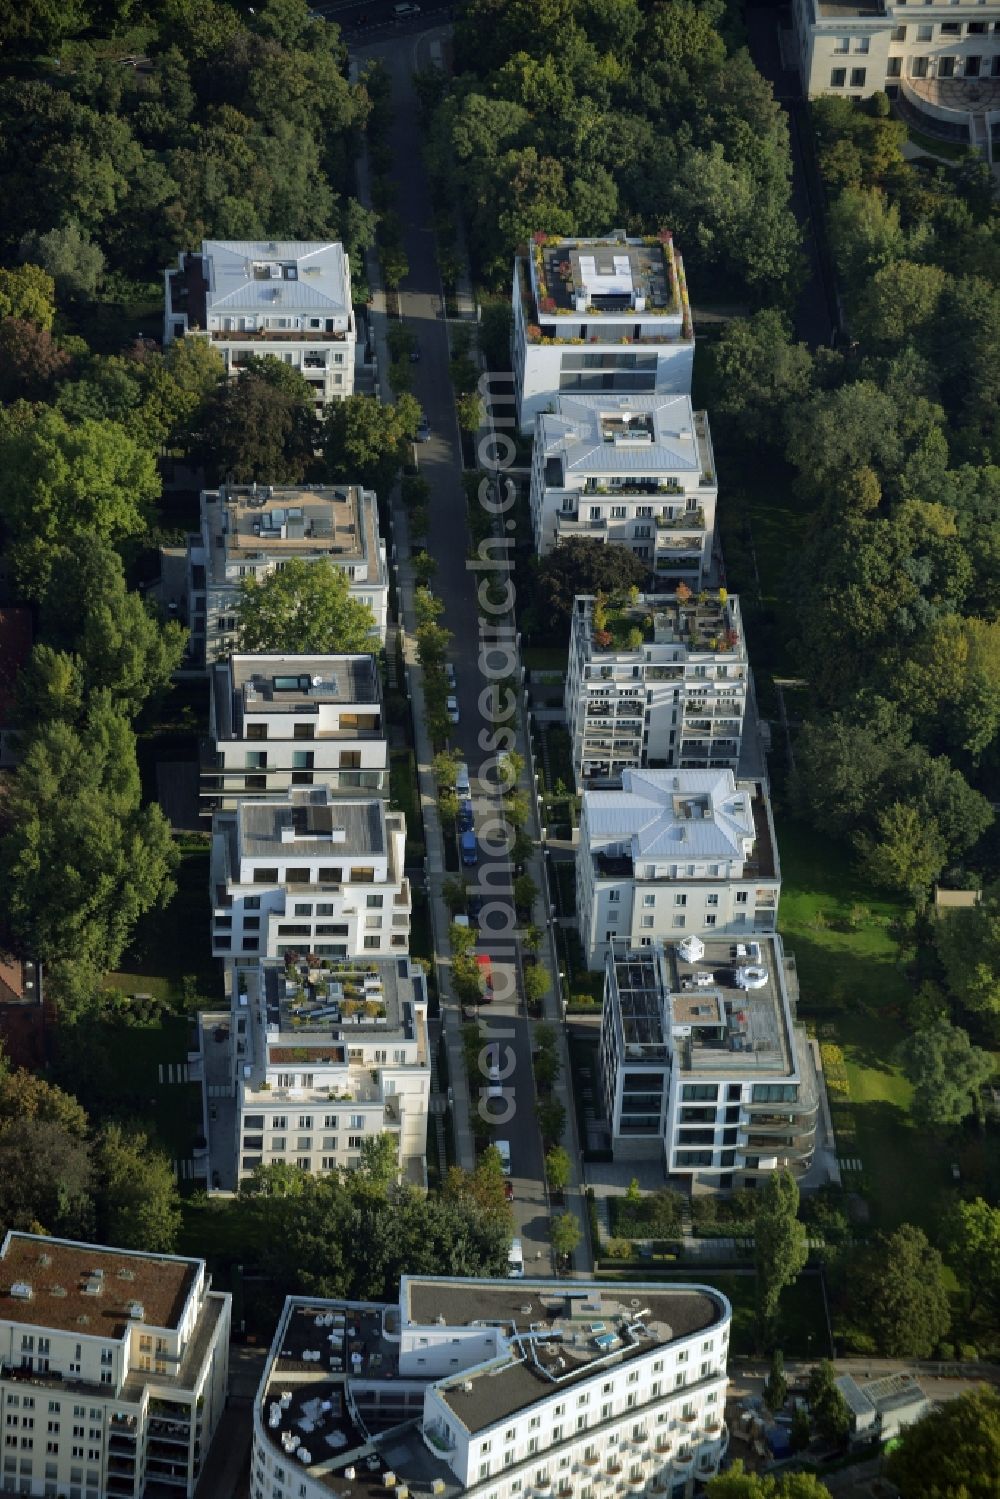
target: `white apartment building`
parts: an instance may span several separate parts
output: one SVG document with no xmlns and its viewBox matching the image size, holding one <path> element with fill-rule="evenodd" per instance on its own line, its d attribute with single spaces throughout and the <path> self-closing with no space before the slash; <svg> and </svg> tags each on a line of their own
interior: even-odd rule
<svg viewBox="0 0 1000 1499">
<path fill-rule="evenodd" d="M 150 1499 L 159 1495 L 193 1496 L 227 1398 L 231 1295 L 212 1291 L 203 1260 L 108 1248 L 24 1233 L 8 1232 L 0 1250 L 0 1400 L 4 1410 L 3 1492 L 75 1499 Z"/>
<path fill-rule="evenodd" d="M 379 671 L 373 655 L 247 655 L 235 654 L 210 668 L 209 740 L 201 768 L 201 805 L 203 813 L 233 809 L 241 797 L 285 796 L 294 786 L 326 786 L 335 794 L 384 793 L 389 778 Z"/>
<path fill-rule="evenodd" d="M 780 874 L 769 800 L 762 784 L 736 781 L 731 770 L 624 770 L 621 790 L 587 790 L 582 798 L 576 866 L 576 896 L 579 931 L 590 969 L 603 970 L 610 945 L 618 940 L 637 948 L 690 935 L 742 938 L 775 931 L 780 891 Z"/>
<path fill-rule="evenodd" d="M 231 1171 L 222 1171 L 233 1188 L 258 1166 L 284 1162 L 317 1174 L 357 1166 L 364 1141 L 388 1132 L 395 1141 L 402 1179 L 426 1187 L 426 1139 L 430 1081 L 427 990 L 424 972 L 407 955 L 388 960 L 265 962 L 254 968 L 231 968 L 227 976 L 232 1000 L 230 1032 L 232 1095 L 235 1100 Z"/>
<path fill-rule="evenodd" d="M 590 784 L 619 784 L 625 768 L 737 769 L 750 673 L 738 599 L 721 590 L 684 599 L 652 594 L 623 602 L 584 594 L 575 599 L 564 702 L 578 791 Z"/>
<path fill-rule="evenodd" d="M 289 952 L 339 960 L 399 955 L 408 951 L 411 905 L 410 885 L 404 874 L 405 816 L 376 798 L 334 799 L 326 787 L 293 789 L 283 800 L 241 799 L 234 810 L 214 816 L 210 868 L 213 905 L 212 934 L 213 956 L 256 965 L 258 957 L 282 957 Z"/>
<path fill-rule="evenodd" d="M 661 1159 L 666 1176 L 683 1178 L 690 1186 L 723 1190 L 755 1185 L 775 1170 L 788 1168 L 798 1177 L 808 1172 L 814 1157 L 819 1090 L 813 1050 L 793 1011 L 798 991 L 793 958 L 784 954 L 779 936 L 773 934 L 742 943 L 690 936 L 679 943 L 634 948 L 627 942 L 612 945 L 607 957 L 599 1058 L 602 1101 L 616 1159 Z"/>
<path fill-rule="evenodd" d="M 529 1495 L 599 1499 L 606 1494 L 677 1496 L 714 1475 L 729 1443 L 724 1417 L 731 1308 L 724 1294 L 704 1286 L 524 1279 L 512 1281 L 402 1276 L 398 1305 L 291 1299 L 285 1304 L 255 1401 L 251 1499 L 381 1499 L 385 1496 L 472 1496 L 476 1499 L 520 1499 Z"/>
<path fill-rule="evenodd" d="M 562 393 L 690 393 L 693 366 L 694 336 L 683 263 L 668 231 L 646 238 L 630 238 L 621 230 L 599 238 L 564 238 L 536 233 L 525 253 L 514 260 L 512 353 L 517 417 L 522 433 L 533 433 L 537 412 L 544 410 Z"/>
<path fill-rule="evenodd" d="M 557 395 L 551 413 L 542 411 L 536 417 L 531 476 L 530 501 L 536 548 L 540 556 L 567 538 L 582 536 L 630 548 L 657 579 L 686 583 L 697 591 L 711 572 L 717 491 L 716 469 L 706 412 L 695 412 L 688 394 Z"/>
<path fill-rule="evenodd" d="M 180 337 L 198 336 L 207 340 L 220 352 L 231 377 L 252 357 L 271 356 L 297 369 L 313 388 L 317 408 L 350 395 L 354 387 L 356 329 L 352 303 L 349 259 L 340 242 L 250 241 L 203 241 L 200 252 L 181 252 L 177 269 L 165 269 L 164 347 Z"/>
<path fill-rule="evenodd" d="M 794 0 L 793 13 L 800 72 L 809 97 L 831 92 L 861 99 L 883 90 L 893 99 L 900 114 L 924 132 L 981 149 L 990 161 L 1000 160 L 1000 3 L 996 0 L 882 0 L 848 4 L 845 0 Z"/>
<path fill-rule="evenodd" d="M 385 643 L 388 606 L 388 574 L 385 545 L 380 535 L 376 495 L 357 486 L 272 487 L 255 485 L 231 486 L 201 492 L 201 533 L 189 538 L 187 559 L 189 648 L 196 663 L 209 666 L 235 649 L 240 582 L 250 577 L 260 580 L 294 558 L 315 565 L 329 565 L 345 570 L 350 580 L 350 595 L 371 608 L 375 621 L 373 649 Z"/>
</svg>

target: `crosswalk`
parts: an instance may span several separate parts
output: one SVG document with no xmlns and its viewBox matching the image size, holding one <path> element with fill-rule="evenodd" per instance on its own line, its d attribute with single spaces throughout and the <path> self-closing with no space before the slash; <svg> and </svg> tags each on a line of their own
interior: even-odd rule
<svg viewBox="0 0 1000 1499">
<path fill-rule="evenodd" d="M 838 1163 L 842 1171 L 857 1173 L 863 1172 L 863 1161 L 859 1158 L 849 1157 L 838 1157 Z"/>
<path fill-rule="evenodd" d="M 172 1084 L 185 1084 L 191 1081 L 189 1074 L 189 1067 L 187 1062 L 181 1063 L 160 1063 L 158 1069 L 158 1080 L 161 1085 Z"/>
</svg>

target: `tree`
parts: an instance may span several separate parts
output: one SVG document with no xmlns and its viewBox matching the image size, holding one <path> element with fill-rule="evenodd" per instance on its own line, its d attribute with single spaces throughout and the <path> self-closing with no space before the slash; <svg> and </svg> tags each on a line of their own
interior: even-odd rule
<svg viewBox="0 0 1000 1499">
<path fill-rule="evenodd" d="M 376 1191 L 384 1193 L 398 1179 L 400 1167 L 398 1145 L 394 1136 L 386 1130 L 376 1135 L 369 1135 L 362 1142 L 359 1164 L 356 1169 L 360 1174 L 360 1180 L 368 1184 Z"/>
<path fill-rule="evenodd" d="M 875 884 L 904 892 L 920 902 L 926 900 L 931 885 L 946 863 L 947 847 L 936 823 L 923 817 L 917 807 L 897 801 L 876 814 L 876 829 L 874 837 L 864 837 L 859 843 L 869 876 Z"/>
<path fill-rule="evenodd" d="M 947 1228 L 947 1257 L 955 1270 L 960 1286 L 967 1296 L 970 1314 L 983 1305 L 993 1317 L 1000 1308 L 1000 1208 L 994 1208 L 981 1198 L 957 1203 L 951 1211 Z"/>
<path fill-rule="evenodd" d="M 101 249 L 75 219 L 70 220 L 43 233 L 32 231 L 21 241 L 20 252 L 22 258 L 43 269 L 53 280 L 60 302 L 72 300 L 85 301 L 95 296 L 104 274 L 105 256 Z"/>
<path fill-rule="evenodd" d="M 513 895 L 515 906 L 518 911 L 526 913 L 529 920 L 539 893 L 538 888 L 531 876 L 525 873 L 516 877 L 513 883 Z"/>
<path fill-rule="evenodd" d="M 780 1349 L 775 1349 L 772 1355 L 770 1370 L 768 1378 L 765 1384 L 763 1394 L 765 1403 L 770 1410 L 774 1412 L 781 1410 L 787 1398 L 788 1390 L 788 1383 L 784 1368 L 783 1356 Z"/>
<path fill-rule="evenodd" d="M 142 807 L 134 737 L 126 719 L 99 693 L 90 707 L 81 732 L 60 720 L 43 725 L 31 736 L 8 799 L 9 829 L 0 843 L 0 862 L 6 873 L 0 889 L 0 908 L 21 951 L 30 952 L 47 961 L 84 961 L 104 969 L 116 966 L 140 915 L 169 901 L 174 889 L 172 874 L 178 858 L 165 817 L 158 806 Z"/>
<path fill-rule="evenodd" d="M 240 649 L 247 652 L 326 653 L 369 653 L 378 648 L 374 616 L 369 606 L 352 596 L 348 573 L 323 559 L 310 562 L 294 558 L 261 579 L 247 578 L 241 582 L 237 608 Z"/>
<path fill-rule="evenodd" d="M 579 1222 L 573 1213 L 564 1213 L 556 1216 L 551 1220 L 550 1235 L 553 1250 L 558 1259 L 568 1259 L 577 1247 L 582 1237 Z"/>
<path fill-rule="evenodd" d="M 0 440 L 0 459 L 6 479 L 0 494 L 0 513 L 17 538 L 35 538 L 49 546 L 67 544 L 72 538 L 87 535 L 114 542 L 141 532 L 147 525 L 147 507 L 159 496 L 160 484 L 154 456 L 128 436 L 117 423 L 86 420 L 72 427 L 60 413 L 45 408 L 26 429 Z"/>
<path fill-rule="evenodd" d="M 72 363 L 71 357 L 54 339 L 48 330 L 26 320 L 7 318 L 0 322 L 0 399 L 10 403 L 16 399 L 41 400 L 48 397 L 54 384 L 69 373 Z"/>
<path fill-rule="evenodd" d="M 608 593 L 642 586 L 647 578 L 647 568 L 629 549 L 618 547 L 610 547 L 591 538 L 577 537 L 563 542 L 548 553 L 539 566 L 538 579 L 541 617 L 555 633 L 561 634 L 568 630 L 575 597 L 580 594 Z"/>
<path fill-rule="evenodd" d="M 947 918 L 936 923 L 933 934 L 948 990 L 965 1010 L 981 1015 L 994 1024 L 1000 1015 L 1000 890 L 993 885 L 985 891 L 981 905 L 969 909 L 949 912 Z"/>
<path fill-rule="evenodd" d="M 270 356 L 248 359 L 236 379 L 221 384 L 207 402 L 198 450 L 205 467 L 219 482 L 229 476 L 241 483 L 298 484 L 312 461 L 316 440 L 316 423 L 312 388 L 300 372 Z"/>
<path fill-rule="evenodd" d="M 852 1425 L 851 1412 L 844 1397 L 835 1384 L 836 1374 L 833 1364 L 827 1360 L 822 1360 L 810 1373 L 807 1390 L 807 1397 L 812 1421 L 818 1433 L 824 1441 L 838 1445 L 846 1444 Z"/>
<path fill-rule="evenodd" d="M 862 1253 L 851 1280 L 859 1314 L 870 1329 L 880 1355 L 896 1358 L 928 1358 L 949 1330 L 951 1315 L 940 1253 L 930 1245 L 922 1230 L 906 1223 L 891 1234 L 880 1234 L 871 1248 Z"/>
<path fill-rule="evenodd" d="M 23 1068 L 11 1068 L 6 1058 L 0 1053 L 0 1128 L 13 1121 L 23 1119 L 54 1124 L 67 1134 L 80 1140 L 86 1136 L 88 1122 L 86 1115 L 76 1098 L 62 1089 Z"/>
<path fill-rule="evenodd" d="M 505 1194 L 505 1180 L 501 1159 L 496 1147 L 491 1145 L 482 1154 L 473 1172 L 469 1173 L 458 1167 L 449 1168 L 443 1188 L 444 1195 L 473 1205 L 487 1217 L 506 1226 L 509 1232 L 512 1221 L 512 1213 Z"/>
<path fill-rule="evenodd" d="M 798 1188 L 790 1171 L 772 1172 L 759 1194 L 754 1223 L 757 1313 L 759 1330 L 763 1333 L 774 1323 L 782 1290 L 796 1279 L 808 1257 L 805 1228 L 797 1219 L 799 1200 Z"/>
<path fill-rule="evenodd" d="M 0 319 L 11 318 L 30 322 L 45 330 L 51 330 L 54 316 L 54 297 L 55 289 L 52 277 L 37 265 L 23 265 L 16 268 L 0 268 Z"/>
<path fill-rule="evenodd" d="M 548 1144 L 558 1144 L 565 1132 L 566 1124 L 566 1108 L 557 1098 L 549 1098 L 540 1104 L 537 1111 L 538 1123 L 544 1141 Z"/>
<path fill-rule="evenodd" d="M 401 467 L 404 443 L 415 436 L 421 413 L 419 405 L 409 393 L 402 393 L 394 404 L 384 405 L 373 396 L 355 395 L 329 405 L 324 415 L 322 438 L 324 458 L 328 476 L 332 482 L 359 482 L 387 497 Z"/>
<path fill-rule="evenodd" d="M 174 1253 L 181 1224 L 180 1202 L 172 1163 L 166 1155 L 151 1148 L 148 1138 L 143 1132 L 129 1133 L 118 1124 L 109 1124 L 99 1133 L 94 1150 L 94 1173 L 99 1237 L 105 1243 L 157 1253 Z"/>
<path fill-rule="evenodd" d="M 792 343 L 790 321 L 777 309 L 762 310 L 749 319 L 734 319 L 725 324 L 720 336 L 709 350 L 712 411 L 731 418 L 735 433 L 749 444 L 777 440 L 782 435 L 785 410 L 809 395 L 813 362 L 806 345 Z"/>
<path fill-rule="evenodd" d="M 944 1019 L 909 1037 L 898 1049 L 898 1059 L 914 1088 L 912 1111 L 914 1118 L 921 1126 L 935 1130 L 943 1130 L 958 1125 L 967 1117 L 980 1111 L 980 1090 L 993 1074 L 993 1063 L 990 1054 L 972 1045 L 967 1032 Z"/>
<path fill-rule="evenodd" d="M 571 1177 L 571 1162 L 568 1152 L 561 1146 L 553 1146 L 545 1155 L 545 1168 L 547 1181 L 551 1190 L 561 1194 L 568 1187 Z"/>
<path fill-rule="evenodd" d="M 705 1491 L 707 1499 L 829 1499 L 829 1490 L 821 1479 L 810 1473 L 759 1474 L 746 1472 L 742 1460 L 737 1459 L 725 1472 L 710 1480 Z"/>
<path fill-rule="evenodd" d="M 551 981 L 548 973 L 544 966 L 536 963 L 525 969 L 523 981 L 526 1001 L 529 1007 L 540 1006 L 551 987 Z"/>
<path fill-rule="evenodd" d="M 90 1201 L 91 1169 L 88 1144 L 54 1120 L 27 1117 L 6 1122 L 0 1131 L 0 1215 L 7 1227 L 36 1232 L 41 1231 L 76 1238 L 88 1238 L 93 1228 Z"/>
<path fill-rule="evenodd" d="M 72 35 L 87 24 L 87 9 L 80 0 L 17 0 L 4 0 L 0 7 L 0 43 L 12 54 L 29 55 L 36 52 L 57 50 L 63 37 Z"/>
<path fill-rule="evenodd" d="M 794 1453 L 802 1452 L 809 1446 L 812 1438 L 811 1422 L 807 1410 L 800 1404 L 796 1404 L 793 1413 L 790 1437 L 791 1448 Z"/>
<path fill-rule="evenodd" d="M 971 1391 L 947 1402 L 904 1429 L 886 1464 L 887 1475 L 908 1499 L 996 1499 L 996 1476 L 1000 1471 L 1000 1392 L 987 1388 Z"/>
</svg>

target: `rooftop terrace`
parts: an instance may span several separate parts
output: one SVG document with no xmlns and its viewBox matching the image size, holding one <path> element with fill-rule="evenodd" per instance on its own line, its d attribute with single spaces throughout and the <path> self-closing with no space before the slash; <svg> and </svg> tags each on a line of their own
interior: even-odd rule
<svg viewBox="0 0 1000 1499">
<path fill-rule="evenodd" d="M 226 581 L 226 562 L 248 563 L 273 558 L 327 558 L 340 566 L 365 567 L 364 580 L 374 583 L 381 581 L 382 572 L 375 496 L 355 485 L 275 488 L 255 485 L 225 487 L 202 494 L 202 511 L 211 581 L 217 584 Z"/>
<path fill-rule="evenodd" d="M 331 800 L 325 787 L 311 790 L 292 790 L 286 799 L 269 802 L 242 800 L 237 811 L 239 848 L 243 857 L 283 853 L 282 857 L 384 855 L 388 848 L 388 819 L 382 801 L 375 799 Z"/>
<path fill-rule="evenodd" d="M 346 1046 L 342 1039 L 370 1030 L 381 1035 L 392 1034 L 411 1040 L 415 1038 L 413 1003 L 424 997 L 423 974 L 410 975 L 408 957 L 375 962 L 332 960 L 327 968 L 311 967 L 307 962 L 269 963 L 263 966 L 267 1028 L 277 1027 L 282 1038 L 295 1044 L 300 1038 L 311 1050 L 331 1052 L 330 1061 L 346 1061 Z M 320 1044 L 320 1037 L 330 1037 L 329 1049 Z"/>
<path fill-rule="evenodd" d="M 317 729 L 317 739 L 335 731 L 338 737 L 362 737 L 375 732 L 381 735 L 380 719 L 381 689 L 374 658 L 368 655 L 233 655 L 212 668 L 212 684 L 216 738 L 222 740 L 245 738 L 248 722 L 260 716 L 317 714 L 321 706 L 375 705 L 376 713 L 363 715 L 364 723 L 349 723 L 339 731 Z M 374 717 L 377 727 L 373 728 L 368 721 Z"/>
<path fill-rule="evenodd" d="M 686 590 L 688 596 L 644 595 L 633 601 L 616 597 L 578 595 L 575 601 L 575 616 L 583 622 L 590 647 L 595 652 L 641 652 L 643 645 L 682 647 L 675 653 L 700 652 L 745 654 L 738 598 L 721 593 L 692 595 Z"/>
<path fill-rule="evenodd" d="M 671 238 L 632 239 L 618 234 L 598 239 L 562 239 L 556 236 L 535 236 L 531 248 L 532 276 L 540 314 L 565 310 L 592 313 L 618 313 L 681 314 L 681 300 L 676 257 Z"/>
</svg>

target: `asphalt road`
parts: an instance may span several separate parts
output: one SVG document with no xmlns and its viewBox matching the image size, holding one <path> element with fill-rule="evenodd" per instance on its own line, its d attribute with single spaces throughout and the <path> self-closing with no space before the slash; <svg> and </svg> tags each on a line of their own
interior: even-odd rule
<svg viewBox="0 0 1000 1499">
<path fill-rule="evenodd" d="M 429 420 L 432 440 L 418 447 L 420 469 L 431 485 L 428 549 L 439 565 L 433 587 L 446 606 L 442 621 L 454 636 L 450 656 L 455 665 L 460 721 L 452 730 L 451 743 L 468 765 L 473 784 L 486 754 L 479 737 L 493 732 L 480 709 L 480 696 L 487 684 L 479 663 L 479 621 L 475 589 L 480 575 L 467 570 L 469 543 L 459 435 L 449 374 L 449 351 L 443 297 L 431 225 L 430 192 L 419 150 L 419 122 L 410 71 L 440 56 L 445 30 L 426 30 L 417 35 L 403 34 L 353 49 L 360 60 L 377 56 L 392 75 L 393 123 L 390 136 L 395 184 L 409 271 L 399 290 L 401 315 L 419 340 L 421 359 L 414 367 L 413 389 Z M 497 1116 L 496 1137 L 510 1140 L 517 1237 L 521 1237 L 526 1267 L 540 1260 L 547 1270 L 550 1264 L 543 1163 L 530 1054 L 530 1034 L 508 949 L 485 941 L 479 946 L 495 958 L 497 999 L 480 1010 L 485 1044 L 496 1047 L 505 1099 L 486 1100 L 487 1077 L 483 1077 L 483 1095 L 471 1101 Z M 451 1005 L 448 1025 L 460 1024 L 457 1007 Z M 491 881 L 491 899 L 504 897 Z"/>
</svg>

